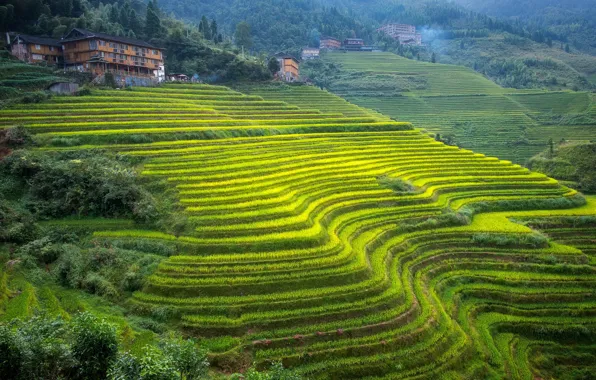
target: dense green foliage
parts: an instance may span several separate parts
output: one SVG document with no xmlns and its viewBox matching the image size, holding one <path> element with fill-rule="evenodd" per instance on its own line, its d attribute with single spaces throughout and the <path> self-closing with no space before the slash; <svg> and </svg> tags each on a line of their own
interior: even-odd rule
<svg viewBox="0 0 596 380">
<path fill-rule="evenodd" d="M 591 193 L 596 193 L 596 144 L 592 143 L 563 143 L 551 150 L 550 148 L 534 157 L 529 161 L 529 165 L 532 169 L 564 181 L 568 181 L 572 183 L 571 185 L 584 192 Z"/>
<path fill-rule="evenodd" d="M 202 379 L 207 372 L 208 364 L 205 352 L 198 349 L 194 341 L 177 338 L 165 338 L 160 341 L 161 349 L 155 346 L 146 346 L 143 355 L 135 356 L 127 352 L 119 352 L 119 341 L 116 327 L 105 320 L 101 320 L 89 313 L 80 313 L 70 322 L 61 318 L 37 317 L 27 320 L 16 320 L 7 325 L 0 325 L 0 373 L 3 379 L 76 379 L 137 379 L 141 380 L 160 379 Z"/>
<path fill-rule="evenodd" d="M 149 193 L 136 183 L 136 173 L 126 165 L 106 157 L 92 154 L 87 156 L 53 156 L 43 153 L 18 151 L 5 158 L 0 164 L 0 174 L 12 183 L 12 194 L 5 191 L 5 195 L 12 196 L 22 195 L 29 210 L 41 218 L 59 218 L 71 216 L 86 217 L 132 217 L 140 221 L 152 221 L 158 218 L 155 201 Z"/>
</svg>

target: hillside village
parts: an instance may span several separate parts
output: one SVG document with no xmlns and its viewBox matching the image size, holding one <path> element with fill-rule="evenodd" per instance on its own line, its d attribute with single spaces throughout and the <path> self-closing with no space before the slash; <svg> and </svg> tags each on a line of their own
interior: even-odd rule
<svg viewBox="0 0 596 380">
<path fill-rule="evenodd" d="M 112 73 L 117 84 L 128 85 L 155 85 L 166 80 L 177 81 L 191 81 L 190 76 L 179 73 L 170 73 L 166 78 L 166 69 L 164 61 L 165 50 L 145 41 L 136 39 L 94 32 L 80 28 L 74 28 L 61 39 L 34 36 L 18 33 L 6 33 L 7 44 L 13 56 L 25 62 L 33 64 L 45 63 L 65 70 L 91 73 L 93 77 L 101 79 L 107 73 Z M 366 45 L 362 38 L 348 38 L 343 41 L 333 37 L 322 36 L 318 47 L 303 48 L 301 57 L 302 61 L 319 58 L 321 51 L 346 51 L 377 52 L 381 51 L 378 47 Z M 404 45 L 422 46 L 421 34 L 416 32 L 416 27 L 412 25 L 396 24 L 387 24 L 377 30 L 387 35 Z M 290 82 L 300 81 L 300 60 L 288 54 L 278 53 L 274 57 L 278 61 L 280 69 L 275 76 L 283 81 Z"/>
</svg>

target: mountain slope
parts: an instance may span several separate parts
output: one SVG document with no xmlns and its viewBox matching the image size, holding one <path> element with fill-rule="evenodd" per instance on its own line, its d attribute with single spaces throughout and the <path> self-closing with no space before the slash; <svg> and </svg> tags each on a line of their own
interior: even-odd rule
<svg viewBox="0 0 596 380">
<path fill-rule="evenodd" d="M 99 151 L 130 158 L 144 178 L 157 180 L 172 194 L 186 228 L 161 227 L 132 222 L 88 225 L 94 244 L 110 254 L 134 246 L 153 252 L 167 248 L 154 273 L 130 297 L 125 307 L 181 330 L 187 335 L 221 343 L 211 357 L 212 364 L 227 371 L 252 362 L 265 369 L 272 361 L 281 361 L 309 379 L 414 378 L 442 379 L 465 378 L 565 378 L 577 378 L 593 371 L 596 301 L 594 294 L 593 225 L 596 199 L 585 198 L 552 179 L 511 163 L 438 142 L 406 123 L 395 122 L 310 86 L 270 86 L 243 84 L 246 91 L 266 94 L 269 100 L 217 86 L 179 84 L 123 91 L 95 90 L 88 96 L 54 98 L 48 102 L 0 111 L 5 118 L 33 133 L 40 151 L 71 154 Z M 533 227 L 559 231 L 552 242 Z M 572 240 L 556 226 L 572 230 Z"/>
</svg>

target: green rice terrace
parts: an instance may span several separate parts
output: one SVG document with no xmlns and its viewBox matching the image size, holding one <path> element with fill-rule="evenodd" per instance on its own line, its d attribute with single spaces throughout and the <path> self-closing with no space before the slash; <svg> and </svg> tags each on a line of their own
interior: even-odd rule
<svg viewBox="0 0 596 380">
<path fill-rule="evenodd" d="M 63 220 L 47 222 L 89 228 L 95 240 L 123 248 L 132 241 L 167 252 L 141 289 L 133 293 L 126 305 L 136 315 L 166 315 L 168 324 L 188 335 L 214 341 L 210 360 L 213 368 L 230 369 L 242 355 L 262 369 L 277 360 L 309 379 L 589 379 L 596 373 L 596 197 L 584 196 L 546 176 L 507 161 L 436 141 L 428 132 L 453 133 L 462 146 L 518 161 L 529 154 L 508 149 L 522 129 L 532 145 L 543 150 L 544 130 L 539 118 L 547 112 L 579 114 L 595 104 L 586 93 L 513 93 L 462 69 L 469 82 L 438 95 L 447 76 L 439 70 L 429 77 L 429 89 L 406 96 L 391 97 L 347 96 L 354 104 L 311 86 L 240 86 L 241 92 L 217 85 L 168 85 L 128 90 L 93 90 L 87 96 L 59 97 L 37 104 L 18 105 L 0 111 L 3 126 L 21 125 L 33 135 L 39 152 L 109 152 L 137 162 L 142 178 L 164 180 L 175 193 L 177 205 L 192 227 L 178 233 L 151 229 L 130 220 Z M 67 309 L 68 297 L 45 297 L 25 283 L 26 292 L 5 302 L 13 317 L 29 313 L 38 304 Z M 595 135 L 583 126 L 553 127 L 552 138 Z M 333 56 L 348 68 L 367 69 L 349 55 Z M 476 129 L 465 140 L 459 129 L 469 121 Z M 375 71 L 393 70 L 392 65 L 383 66 L 380 55 Z M 419 63 L 402 70 L 415 74 Z"/>
<path fill-rule="evenodd" d="M 337 53 L 329 52 L 324 57 L 322 61 L 336 65 L 327 87 L 333 92 L 358 105 L 372 109 L 398 120 L 409 121 L 418 127 L 451 139 L 459 146 L 489 155 L 523 164 L 530 158 L 544 149 L 551 138 L 555 141 L 566 140 L 596 140 L 596 100 L 591 93 L 567 91 L 555 92 L 535 90 L 520 90 L 503 88 L 473 70 L 461 66 L 424 62 L 408 59 L 389 53 Z"/>
</svg>

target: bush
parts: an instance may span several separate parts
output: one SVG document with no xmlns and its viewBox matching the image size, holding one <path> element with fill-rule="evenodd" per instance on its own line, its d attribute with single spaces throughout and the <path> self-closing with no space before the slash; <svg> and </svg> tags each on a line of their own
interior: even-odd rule
<svg viewBox="0 0 596 380">
<path fill-rule="evenodd" d="M 90 88 L 86 86 L 85 86 L 81 88 L 75 93 L 75 96 L 88 96 L 92 93 Z"/>
<path fill-rule="evenodd" d="M 377 178 L 378 181 L 381 186 L 390 189 L 399 194 L 411 193 L 415 190 L 415 186 L 408 181 L 398 178 L 393 178 L 386 176 L 382 176 Z"/>
<path fill-rule="evenodd" d="M 73 337 L 72 350 L 73 356 L 77 363 L 79 377 L 83 379 L 103 379 L 107 376 L 107 371 L 111 363 L 115 358 L 118 352 L 118 344 L 115 327 L 109 324 L 104 320 L 100 320 L 89 313 L 82 313 L 75 318 L 73 324 Z"/>
<path fill-rule="evenodd" d="M 518 234 L 501 234 L 483 233 L 473 235 L 471 242 L 474 244 L 502 247 L 508 246 L 511 247 L 531 247 L 533 248 L 548 247 L 548 239 L 543 235 L 538 233 Z"/>
<path fill-rule="evenodd" d="M 90 154 L 84 155 L 76 160 L 68 156 L 52 155 L 45 153 L 15 152 L 0 163 L 0 174 L 10 175 L 22 181 L 25 188 L 27 206 L 33 213 L 45 218 L 58 218 L 70 216 L 133 217 L 138 221 L 145 222 L 156 220 L 158 216 L 157 208 L 154 200 L 150 193 L 137 183 L 137 175 L 135 171 L 120 162 L 104 156 Z"/>
<path fill-rule="evenodd" d="M 205 378 L 208 375 L 209 365 L 206 352 L 198 349 L 194 340 L 184 340 L 180 338 L 166 340 L 161 343 L 162 350 L 165 355 L 170 357 L 179 372 L 181 377 L 190 380 L 196 380 Z"/>
<path fill-rule="evenodd" d="M 54 243 L 48 236 L 44 236 L 44 237 L 30 242 L 20 247 L 16 252 L 16 256 L 20 258 L 25 263 L 31 262 L 33 264 L 37 263 L 40 264 L 50 264 L 56 261 L 62 255 L 62 246 Z"/>
<path fill-rule="evenodd" d="M 22 102 L 27 104 L 32 103 L 39 103 L 48 99 L 52 96 L 42 91 L 36 91 L 38 92 L 28 93 L 22 98 Z"/>
<path fill-rule="evenodd" d="M 23 126 L 17 126 L 0 131 L 0 144 L 2 144 L 12 148 L 20 147 L 20 146 L 31 143 L 33 140 L 31 134 Z"/>
<path fill-rule="evenodd" d="M 152 346 L 145 346 L 142 357 L 139 359 L 128 353 L 120 354 L 114 363 L 110 368 L 107 375 L 108 378 L 114 380 L 127 380 L 131 379 L 146 380 L 177 380 L 182 378 L 175 368 L 175 365 L 169 356 L 164 355 L 162 351 Z"/>
<path fill-rule="evenodd" d="M 34 240 L 39 234 L 39 230 L 32 215 L 26 211 L 18 209 L 2 198 L 2 192 L 0 192 L 0 243 L 2 242 L 22 244 Z M 2 179 L 8 181 L 7 177 Z"/>
<path fill-rule="evenodd" d="M 20 378 L 23 371 L 24 361 L 24 355 L 22 343 L 16 333 L 13 332 L 8 326 L 0 325 L 0 379 L 15 379 Z"/>
</svg>

